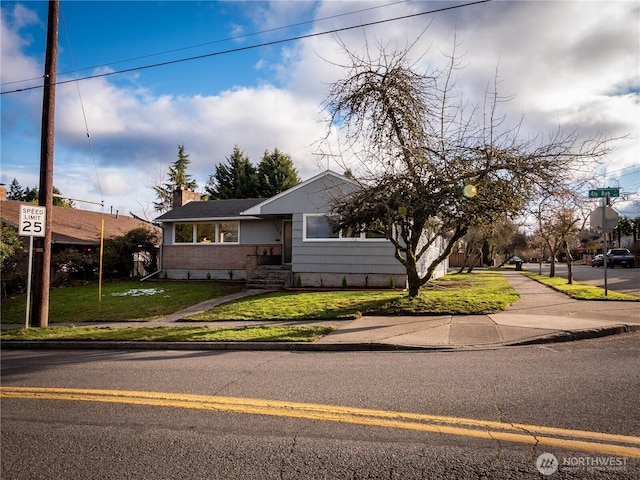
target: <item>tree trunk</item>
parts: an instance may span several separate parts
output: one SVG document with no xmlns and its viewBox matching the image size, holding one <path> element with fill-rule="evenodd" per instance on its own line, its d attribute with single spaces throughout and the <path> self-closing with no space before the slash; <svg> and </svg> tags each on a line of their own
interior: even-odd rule
<svg viewBox="0 0 640 480">
<path fill-rule="evenodd" d="M 568 282 L 566 282 L 570 285 L 573 284 L 573 273 L 572 269 L 573 263 L 573 259 L 571 255 L 570 248 L 566 247 L 565 250 L 567 257 L 567 278 Z"/>
<path fill-rule="evenodd" d="M 406 268 L 408 284 L 408 292 L 410 298 L 414 298 L 418 296 L 422 283 L 419 275 L 417 269 L 415 262 L 407 262 L 405 266 Z"/>
<path fill-rule="evenodd" d="M 461 274 L 464 270 L 467 265 L 470 255 L 468 252 L 465 252 L 465 255 L 464 260 L 458 271 L 457 270 L 456 274 Z"/>
<path fill-rule="evenodd" d="M 475 255 L 471 255 L 471 260 L 469 266 L 466 273 L 468 274 L 472 273 L 473 270 L 475 266 L 476 260 L 477 262 L 480 258 L 481 259 L 482 254 L 481 250 L 480 252 L 476 252 L 476 254 Z"/>
</svg>

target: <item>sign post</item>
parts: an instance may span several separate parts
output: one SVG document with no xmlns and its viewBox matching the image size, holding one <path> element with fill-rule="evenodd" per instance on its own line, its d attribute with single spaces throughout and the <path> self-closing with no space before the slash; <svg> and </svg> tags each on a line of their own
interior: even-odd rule
<svg viewBox="0 0 640 480">
<path fill-rule="evenodd" d="M 31 288 L 33 257 L 33 237 L 45 237 L 46 207 L 42 206 L 27 204 L 21 204 L 20 209 L 19 230 L 18 232 L 20 236 L 29 236 L 29 247 L 28 270 L 26 306 L 25 323 L 25 328 L 29 327 L 30 310 Z"/>
<path fill-rule="evenodd" d="M 613 229 L 617 223 L 618 217 L 617 213 L 608 207 L 608 198 L 620 196 L 620 188 L 603 188 L 597 189 L 589 190 L 589 198 L 602 198 L 601 215 L 601 223 L 603 235 L 603 257 L 604 279 L 605 296 L 608 296 L 607 267 L 608 269 L 607 244 L 606 236 L 607 228 L 607 220 L 612 220 L 616 223 L 610 228 Z M 595 225 L 596 220 L 592 218 L 592 225 Z M 592 212 L 592 215 L 600 213 L 596 211 Z"/>
</svg>

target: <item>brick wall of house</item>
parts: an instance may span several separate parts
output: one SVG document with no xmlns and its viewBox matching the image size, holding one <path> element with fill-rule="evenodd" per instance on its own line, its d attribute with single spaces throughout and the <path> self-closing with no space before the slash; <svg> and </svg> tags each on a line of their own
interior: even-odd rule
<svg viewBox="0 0 640 480">
<path fill-rule="evenodd" d="M 257 258 L 266 249 L 271 255 L 281 255 L 281 245 L 277 244 L 269 245 L 235 245 L 213 244 L 201 244 L 199 245 L 163 245 L 162 250 L 162 270 L 199 270 L 203 271 L 216 270 L 239 270 L 252 271 L 257 266 Z"/>
</svg>

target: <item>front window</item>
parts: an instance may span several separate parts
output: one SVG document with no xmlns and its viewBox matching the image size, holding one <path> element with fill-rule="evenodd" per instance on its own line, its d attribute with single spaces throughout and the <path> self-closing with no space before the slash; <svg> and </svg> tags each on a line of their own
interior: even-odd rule
<svg viewBox="0 0 640 480">
<path fill-rule="evenodd" d="M 372 225 L 368 228 L 364 227 L 364 235 L 366 239 L 386 239 L 385 233 L 381 233 L 386 230 L 382 222 L 378 221 Z"/>
<path fill-rule="evenodd" d="M 214 242 L 215 238 L 215 224 L 211 223 L 204 224 L 196 224 L 197 236 L 197 243 L 209 243 Z"/>
<path fill-rule="evenodd" d="M 349 240 L 353 241 L 366 240 L 387 240 L 383 234 L 367 231 L 364 229 L 340 229 L 337 224 L 336 217 L 330 215 L 320 214 L 307 214 L 303 216 L 304 232 L 304 240 L 316 241 L 329 240 Z"/>
<path fill-rule="evenodd" d="M 218 241 L 221 243 L 238 243 L 239 239 L 238 230 L 238 222 L 227 222 L 218 224 L 219 234 Z"/>
<path fill-rule="evenodd" d="M 305 229 L 306 238 L 311 239 L 326 239 L 339 238 L 339 232 L 332 224 L 330 217 L 325 215 L 308 215 L 305 217 L 306 221 L 306 231 Z"/>
<path fill-rule="evenodd" d="M 175 224 L 175 243 L 193 243 L 193 224 Z"/>
<path fill-rule="evenodd" d="M 239 222 L 210 222 L 208 223 L 176 223 L 174 226 L 174 243 L 200 243 L 204 244 L 213 243 L 239 243 Z"/>
</svg>

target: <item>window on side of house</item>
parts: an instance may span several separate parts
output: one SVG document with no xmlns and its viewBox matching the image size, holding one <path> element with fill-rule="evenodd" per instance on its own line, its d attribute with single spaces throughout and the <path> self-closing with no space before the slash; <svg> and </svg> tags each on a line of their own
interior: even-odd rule
<svg viewBox="0 0 640 480">
<path fill-rule="evenodd" d="M 384 235 L 373 232 L 367 232 L 363 230 L 358 231 L 352 229 L 342 230 L 337 227 L 335 218 L 330 215 L 322 214 L 305 214 L 303 217 L 304 239 L 306 241 L 339 240 L 361 241 L 362 240 L 387 240 Z"/>
<path fill-rule="evenodd" d="M 305 230 L 305 239 L 339 239 L 339 232 L 334 226 L 330 216 L 319 214 L 308 214 L 304 216 Z"/>
<path fill-rule="evenodd" d="M 364 237 L 367 239 L 386 239 L 385 233 L 379 233 L 385 230 L 381 222 L 376 222 L 369 230 L 365 228 L 364 233 Z"/>
</svg>

